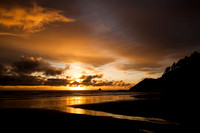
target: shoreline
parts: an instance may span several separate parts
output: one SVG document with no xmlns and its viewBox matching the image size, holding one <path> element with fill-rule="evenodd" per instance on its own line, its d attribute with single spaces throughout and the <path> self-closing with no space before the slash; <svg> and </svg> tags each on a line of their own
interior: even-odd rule
<svg viewBox="0 0 200 133">
<path fill-rule="evenodd" d="M 168 108 L 170 107 L 162 104 L 161 100 L 152 98 L 145 99 L 142 97 L 137 98 L 136 96 L 137 100 L 124 100 L 110 101 L 98 103 L 83 104 L 77 105 L 67 105 L 70 107 L 74 107 L 74 109 L 78 108 L 95 111 L 101 111 L 107 113 L 117 114 L 136 117 L 143 117 L 152 118 L 152 121 L 155 120 L 155 122 L 147 121 L 134 120 L 124 119 L 120 119 L 112 118 L 112 116 L 108 117 L 110 115 L 104 116 L 98 116 L 82 114 L 77 114 L 69 112 L 59 111 L 55 109 L 43 109 L 46 108 L 42 106 L 38 108 L 10 108 L 0 109 L 0 117 L 3 122 L 4 120 L 4 125 L 10 125 L 12 126 L 16 124 L 29 124 L 28 127 L 34 125 L 35 128 L 42 125 L 50 125 L 54 127 L 64 128 L 67 124 L 70 130 L 73 127 L 83 127 L 81 128 L 90 127 L 86 130 L 82 129 L 76 129 L 82 131 L 93 131 L 91 127 L 102 130 L 102 131 L 109 130 L 116 131 L 120 130 L 124 130 L 136 132 L 160 132 L 162 133 L 166 131 L 169 132 L 180 132 L 182 125 L 178 126 L 177 125 L 160 123 L 156 122 L 159 118 L 169 121 L 174 122 L 180 118 L 175 118 L 174 119 L 175 115 L 170 115 L 175 111 Z M 56 104 L 58 102 L 53 101 L 47 103 L 52 103 Z"/>
</svg>

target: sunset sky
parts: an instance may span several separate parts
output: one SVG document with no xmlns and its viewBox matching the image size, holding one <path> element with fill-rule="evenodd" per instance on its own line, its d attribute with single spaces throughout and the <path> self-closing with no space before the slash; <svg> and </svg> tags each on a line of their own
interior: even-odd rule
<svg viewBox="0 0 200 133">
<path fill-rule="evenodd" d="M 161 76 L 165 68 L 181 58 L 195 51 L 199 51 L 200 45 L 200 5 L 198 1 L 190 0 L 0 0 L 0 85 L 5 88 L 9 86 L 63 86 L 79 88 L 84 87 L 89 87 L 123 89 L 128 89 L 142 79 L 147 77 L 156 78 Z"/>
</svg>

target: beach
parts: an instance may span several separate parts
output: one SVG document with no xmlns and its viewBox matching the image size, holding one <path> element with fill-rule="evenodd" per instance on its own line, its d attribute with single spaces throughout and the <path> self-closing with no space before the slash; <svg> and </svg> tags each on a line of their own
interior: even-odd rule
<svg viewBox="0 0 200 133">
<path fill-rule="evenodd" d="M 61 129 L 70 129 L 70 131 L 85 131 L 89 132 L 100 131 L 104 132 L 107 131 L 117 131 L 121 130 L 125 131 L 142 132 L 150 133 L 151 132 L 177 132 L 181 131 L 182 125 L 179 120 L 179 119 L 170 113 L 170 109 L 166 110 L 168 108 L 160 102 L 160 100 L 152 98 L 145 99 L 142 95 L 137 95 L 138 97 L 131 95 L 128 92 L 125 96 L 125 92 L 120 93 L 110 92 L 102 93 L 101 95 L 92 93 L 92 95 L 87 94 L 87 96 L 83 95 L 76 95 L 72 96 L 64 95 L 61 91 L 57 94 L 53 93 L 53 97 L 47 92 L 42 92 L 42 94 L 38 92 L 24 92 L 20 94 L 26 93 L 26 98 L 18 96 L 15 92 L 11 92 L 15 94 L 15 99 L 4 96 L 1 100 L 0 105 L 1 105 L 0 114 L 1 121 L 3 121 L 1 127 L 14 126 L 18 126 L 17 130 L 21 130 L 24 128 L 19 125 L 26 125 L 25 127 L 32 129 L 39 129 L 51 130 L 52 128 Z M 45 95 L 47 97 L 42 97 Z"/>
</svg>

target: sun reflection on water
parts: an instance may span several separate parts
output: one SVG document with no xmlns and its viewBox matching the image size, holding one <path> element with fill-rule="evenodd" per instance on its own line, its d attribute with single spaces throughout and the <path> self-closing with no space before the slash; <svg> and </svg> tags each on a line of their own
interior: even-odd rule
<svg viewBox="0 0 200 133">
<path fill-rule="evenodd" d="M 106 102 L 110 101 L 125 100 L 132 100 L 135 98 L 128 96 L 130 95 L 121 95 L 117 96 L 75 96 L 57 97 L 44 98 L 28 99 L 19 99 L 11 100 L 5 99 L 7 100 L 1 100 L 0 105 L 1 108 L 39 108 L 54 109 L 62 111 L 68 112 L 66 108 L 72 105 L 89 104 Z M 69 112 L 73 113 L 72 111 Z"/>
</svg>

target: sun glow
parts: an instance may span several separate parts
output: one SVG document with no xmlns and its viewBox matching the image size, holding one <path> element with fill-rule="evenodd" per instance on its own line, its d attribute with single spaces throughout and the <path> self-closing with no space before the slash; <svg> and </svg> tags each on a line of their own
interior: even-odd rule
<svg viewBox="0 0 200 133">
<path fill-rule="evenodd" d="M 85 87 L 82 87 L 79 86 L 75 87 L 69 87 L 70 90 L 85 90 Z"/>
</svg>

